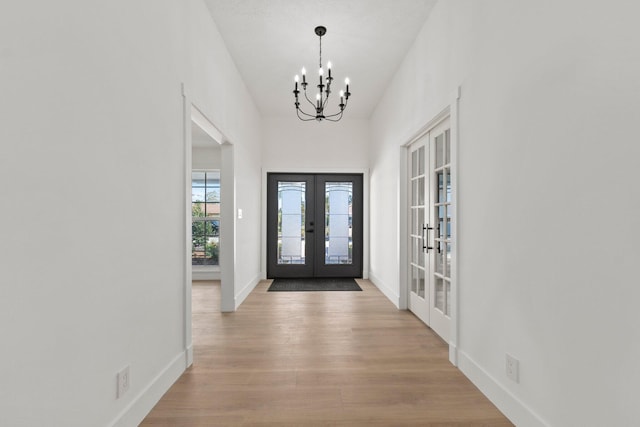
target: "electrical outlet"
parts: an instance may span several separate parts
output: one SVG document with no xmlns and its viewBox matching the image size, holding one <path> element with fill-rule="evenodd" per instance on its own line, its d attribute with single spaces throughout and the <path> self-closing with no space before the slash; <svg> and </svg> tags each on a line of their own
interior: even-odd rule
<svg viewBox="0 0 640 427">
<path fill-rule="evenodd" d="M 127 366 L 123 369 L 117 373 L 117 398 L 121 398 L 130 388 L 130 377 L 129 366 Z"/>
<path fill-rule="evenodd" d="M 507 377 L 517 383 L 519 382 L 519 360 L 508 354 L 506 354 L 506 365 L 505 365 Z"/>
</svg>

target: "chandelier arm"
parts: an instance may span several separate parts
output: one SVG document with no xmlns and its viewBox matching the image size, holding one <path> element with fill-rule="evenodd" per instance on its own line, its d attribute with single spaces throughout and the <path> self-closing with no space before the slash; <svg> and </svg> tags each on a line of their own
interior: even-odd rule
<svg viewBox="0 0 640 427">
<path fill-rule="evenodd" d="M 330 115 L 324 116 L 327 117 L 335 117 L 339 115 L 341 116 L 346 108 L 347 107 L 347 103 L 345 101 L 344 107 L 340 112 Z"/>
<path fill-rule="evenodd" d="M 335 115 L 330 116 L 325 116 L 325 119 L 332 122 L 336 122 L 341 120 L 342 116 L 342 112 Z M 339 115 L 340 116 L 336 119 L 332 119 L 331 117 L 333 117 L 337 115 Z"/>
<path fill-rule="evenodd" d="M 307 92 L 305 87 L 304 92 L 304 94 L 306 99 L 309 103 L 315 110 L 316 106 L 308 97 Z"/>
<path fill-rule="evenodd" d="M 330 94 L 330 92 L 328 93 L 324 92 L 326 93 L 326 96 L 323 103 L 322 104 L 322 108 L 324 111 L 324 109 L 328 102 Z"/>
<path fill-rule="evenodd" d="M 310 121 L 315 120 L 315 117 L 308 114 L 298 109 L 296 110 L 298 118 L 303 121 Z M 307 115 L 308 116 L 312 118 L 304 118 L 300 116 L 300 113 Z"/>
<path fill-rule="evenodd" d="M 326 117 L 324 118 L 329 118 L 338 116 L 343 114 L 343 111 L 341 111 L 340 112 L 333 114 L 324 116 Z"/>
<path fill-rule="evenodd" d="M 316 116 L 309 114 L 302 110 L 303 109 L 298 108 L 296 111 L 299 113 L 301 113 L 306 116 L 311 117 L 315 119 Z"/>
</svg>

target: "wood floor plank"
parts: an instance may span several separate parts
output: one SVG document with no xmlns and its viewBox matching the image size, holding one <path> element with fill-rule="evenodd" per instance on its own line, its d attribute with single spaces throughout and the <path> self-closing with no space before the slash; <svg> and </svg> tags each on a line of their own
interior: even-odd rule
<svg viewBox="0 0 640 427">
<path fill-rule="evenodd" d="M 367 426 L 500 427 L 513 425 L 448 361 L 448 345 L 408 311 L 399 311 L 367 280 L 357 280 L 363 292 L 267 292 L 269 281 L 261 282 L 236 313 L 219 313 L 220 293 L 219 282 L 193 282 L 193 319 L 194 363 L 169 390 L 140 425 L 147 426 Z"/>
</svg>

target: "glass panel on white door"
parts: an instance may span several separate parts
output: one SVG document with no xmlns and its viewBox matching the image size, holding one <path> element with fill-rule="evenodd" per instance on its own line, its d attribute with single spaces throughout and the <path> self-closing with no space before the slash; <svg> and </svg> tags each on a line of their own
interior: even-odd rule
<svg viewBox="0 0 640 427">
<path fill-rule="evenodd" d="M 415 177 L 419 175 L 418 164 L 418 151 L 413 151 L 411 154 L 411 177 Z"/>
<path fill-rule="evenodd" d="M 443 259 L 444 259 L 442 251 L 437 251 L 436 249 L 435 254 L 435 273 L 442 275 L 444 270 L 443 265 Z"/>
<path fill-rule="evenodd" d="M 436 277 L 435 280 L 435 296 L 434 307 L 441 311 L 444 311 L 445 303 L 445 293 L 443 279 Z"/>
<path fill-rule="evenodd" d="M 442 166 L 443 164 L 444 158 L 443 154 L 445 149 L 444 144 L 445 146 L 445 139 L 444 134 L 441 134 L 435 137 L 435 152 L 436 150 L 435 157 L 435 167 L 437 168 Z"/>
<path fill-rule="evenodd" d="M 305 264 L 305 233 L 304 229 L 305 219 L 305 198 L 306 184 L 303 180 L 302 182 L 278 182 L 278 214 L 279 218 L 278 231 L 277 264 Z"/>
<path fill-rule="evenodd" d="M 417 295 L 422 298 L 426 297 L 425 296 L 426 282 L 425 278 L 426 274 L 424 269 L 419 268 L 418 270 L 417 268 L 418 278 L 418 284 Z"/>
<path fill-rule="evenodd" d="M 448 128 L 445 132 L 445 164 L 449 164 L 451 160 L 451 148 L 450 135 L 450 131 Z"/>
<path fill-rule="evenodd" d="M 451 312 L 451 285 L 450 281 L 446 281 L 445 284 L 446 288 L 445 295 L 446 300 L 445 309 L 445 315 L 449 316 Z"/>
</svg>

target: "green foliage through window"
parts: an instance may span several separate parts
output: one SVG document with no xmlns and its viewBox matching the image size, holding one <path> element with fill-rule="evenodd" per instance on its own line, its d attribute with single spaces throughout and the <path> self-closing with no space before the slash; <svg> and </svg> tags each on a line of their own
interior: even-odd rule
<svg viewBox="0 0 640 427">
<path fill-rule="evenodd" d="M 208 171 L 204 172 L 192 172 L 192 265 L 219 265 L 219 232 L 220 222 L 219 218 L 220 208 L 220 186 L 219 171 Z"/>
</svg>

